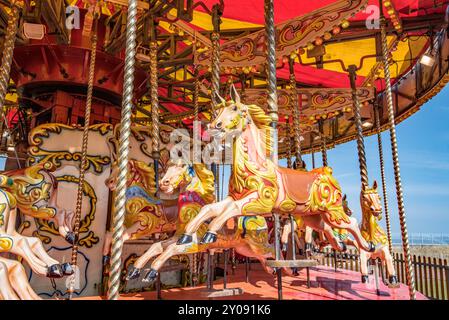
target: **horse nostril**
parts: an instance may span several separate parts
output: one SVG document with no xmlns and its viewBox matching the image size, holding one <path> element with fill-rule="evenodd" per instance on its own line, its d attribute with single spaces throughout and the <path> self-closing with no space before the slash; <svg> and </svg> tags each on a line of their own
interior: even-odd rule
<svg viewBox="0 0 449 320">
<path fill-rule="evenodd" d="M 217 129 L 220 129 L 222 125 L 222 122 L 217 122 L 215 126 Z"/>
</svg>

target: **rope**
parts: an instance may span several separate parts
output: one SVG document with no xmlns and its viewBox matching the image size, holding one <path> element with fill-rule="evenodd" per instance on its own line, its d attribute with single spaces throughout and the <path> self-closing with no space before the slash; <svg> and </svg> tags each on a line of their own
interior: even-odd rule
<svg viewBox="0 0 449 320">
<path fill-rule="evenodd" d="M 387 100 L 387 107 L 390 130 L 390 134 L 392 153 L 396 190 L 401 231 L 403 247 L 403 250 L 406 262 L 405 266 L 406 268 L 406 276 L 409 287 L 409 293 L 411 301 L 416 299 L 415 279 L 413 267 L 411 259 L 406 221 L 406 216 L 403 199 L 403 193 L 400 172 L 399 160 L 395 122 L 392 94 L 391 79 L 389 66 L 387 38 L 385 27 L 386 22 L 382 12 L 380 19 L 381 27 L 382 57 L 386 88 L 385 92 Z"/>
<path fill-rule="evenodd" d="M 355 66 L 351 65 L 349 68 L 349 75 L 351 87 L 351 91 L 353 103 L 354 115 L 354 121 L 356 128 L 356 135 L 357 145 L 359 164 L 360 174 L 362 186 L 368 186 L 368 178 L 367 163 L 364 143 L 362 122 L 360 110 L 360 105 L 357 94 L 357 90 L 355 81 L 356 79 Z"/>
<path fill-rule="evenodd" d="M 128 0 L 128 10 L 126 38 L 125 64 L 121 120 L 119 144 L 118 164 L 119 168 L 118 180 L 115 198 L 115 209 L 113 219 L 113 228 L 111 265 L 109 283 L 108 299 L 113 300 L 117 300 L 119 296 L 119 292 L 121 269 L 121 258 L 123 246 L 124 221 L 126 211 L 125 207 L 126 199 L 126 180 L 128 173 L 129 140 L 131 123 L 132 103 L 134 87 L 134 75 L 136 47 L 136 32 L 137 0 Z"/>
<path fill-rule="evenodd" d="M 389 245 L 389 250 L 392 254 L 392 240 L 390 220 L 389 209 L 387 195 L 385 172 L 383 153 L 382 139 L 381 135 L 380 122 L 379 107 L 375 107 L 376 128 L 377 132 L 378 148 L 379 152 L 380 168 L 382 184 L 382 189 L 384 204 L 385 217 L 386 223 L 387 233 Z"/>
<path fill-rule="evenodd" d="M 72 248 L 71 262 L 72 266 L 77 266 L 78 250 L 79 249 L 78 245 L 79 233 L 82 210 L 83 188 L 85 180 L 85 172 L 87 165 L 87 160 L 88 140 L 90 120 L 93 92 L 95 71 L 97 44 L 97 24 L 98 20 L 95 16 L 94 28 L 91 39 L 92 43 L 91 50 L 91 56 L 89 69 L 87 93 L 82 140 L 81 159 L 76 201 L 75 218 L 73 230 L 74 236 L 74 241 Z M 70 300 L 73 295 L 74 291 L 75 275 L 70 280 L 70 284 L 68 290 L 68 296 Z"/>
</svg>

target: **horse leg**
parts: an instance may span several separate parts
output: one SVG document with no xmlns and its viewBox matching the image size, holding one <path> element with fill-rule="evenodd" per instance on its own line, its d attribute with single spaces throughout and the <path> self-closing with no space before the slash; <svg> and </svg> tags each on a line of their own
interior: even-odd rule
<svg viewBox="0 0 449 320">
<path fill-rule="evenodd" d="M 192 242 L 192 236 L 206 220 L 217 217 L 219 215 L 223 212 L 223 208 L 229 207 L 233 202 L 232 198 L 228 197 L 223 200 L 219 202 L 206 205 L 202 208 L 199 212 L 186 226 L 183 234 L 179 238 L 177 242 L 179 245 L 183 244 L 187 244 Z"/>
<path fill-rule="evenodd" d="M 324 214 L 323 217 L 324 221 L 332 227 L 335 228 L 348 230 L 353 236 L 355 240 L 358 244 L 360 248 L 368 252 L 373 252 L 377 250 L 373 243 L 366 241 L 363 237 L 358 226 L 357 220 L 352 217 L 348 217 L 351 223 L 347 223 L 341 220 L 340 223 L 336 223 L 336 222 L 329 219 L 328 214 Z"/>
<path fill-rule="evenodd" d="M 109 263 L 110 259 L 110 252 L 111 250 L 113 233 L 111 231 L 107 231 L 105 236 L 105 240 L 103 248 L 103 266 L 107 265 Z M 136 234 L 139 230 L 140 226 L 141 226 L 139 222 L 136 222 L 130 227 L 125 230 L 122 237 L 122 241 L 124 242 L 132 238 L 134 234 Z"/>
<path fill-rule="evenodd" d="M 305 232 L 311 234 L 311 229 L 314 229 L 318 231 L 323 232 L 327 240 L 331 244 L 332 248 L 338 251 L 343 251 L 346 249 L 345 245 L 340 242 L 334 235 L 332 227 L 324 221 L 320 215 L 314 215 L 308 216 L 303 217 L 304 224 L 310 229 Z"/>
<path fill-rule="evenodd" d="M 21 263 L 17 261 L 5 259 L 0 259 L 6 266 L 8 270 L 9 278 L 10 283 L 21 300 L 42 300 L 34 291 L 29 284 L 25 270 Z"/>
<path fill-rule="evenodd" d="M 172 243 L 152 262 L 150 271 L 144 276 L 143 281 L 146 282 L 150 282 L 155 280 L 157 276 L 160 269 L 165 264 L 167 260 L 176 255 L 189 254 L 195 253 L 203 251 L 196 247 L 196 243 L 181 245 L 175 244 L 177 243 Z"/>
<path fill-rule="evenodd" d="M 235 202 L 233 201 L 229 203 L 226 207 L 222 207 L 220 214 L 213 219 L 209 225 L 208 230 L 202 239 L 200 243 L 205 244 L 209 244 L 215 242 L 217 239 L 217 233 L 224 225 L 229 219 L 242 215 L 240 208 L 248 201 L 248 197 L 247 197 Z"/>
<path fill-rule="evenodd" d="M 48 266 L 59 264 L 60 263 L 56 260 L 50 257 L 44 247 L 40 239 L 35 237 L 25 237 L 27 241 L 30 245 L 30 247 L 35 255 L 41 260 Z"/>
<path fill-rule="evenodd" d="M 16 294 L 11 285 L 9 280 L 8 269 L 4 262 L 0 259 L 0 300 L 20 300 L 18 295 Z"/>
<path fill-rule="evenodd" d="M 368 275 L 368 261 L 370 257 L 370 253 L 365 251 L 362 249 L 363 250 L 359 250 L 360 261 L 361 279 L 362 283 L 367 283 L 369 278 Z"/>
<path fill-rule="evenodd" d="M 383 259 L 385 262 L 388 275 L 388 286 L 391 288 L 395 288 L 399 287 L 399 284 L 395 270 L 392 256 L 387 246 L 385 246 L 382 250 Z"/>
<path fill-rule="evenodd" d="M 28 263 L 30 267 L 36 274 L 43 275 L 48 275 L 47 272 L 49 271 L 46 264 L 35 256 L 29 244 L 23 236 L 9 235 L 0 235 L 0 238 L 6 237 L 12 240 L 12 245 L 8 252 L 21 256 Z M 62 278 L 62 270 L 60 276 Z M 57 276 L 59 275 L 54 275 Z"/>
<path fill-rule="evenodd" d="M 133 266 L 130 269 L 127 276 L 127 280 L 136 279 L 140 276 L 141 270 L 148 262 L 152 258 L 160 254 L 171 244 L 176 242 L 179 237 L 175 236 L 169 239 L 159 242 L 152 244 L 150 248 L 141 256 L 135 261 Z"/>
<path fill-rule="evenodd" d="M 304 237 L 305 245 L 305 253 L 306 257 L 310 257 L 310 256 L 312 252 L 312 247 L 313 237 L 312 239 L 313 234 L 313 230 L 311 227 L 307 226 L 305 226 L 305 233 Z"/>
</svg>

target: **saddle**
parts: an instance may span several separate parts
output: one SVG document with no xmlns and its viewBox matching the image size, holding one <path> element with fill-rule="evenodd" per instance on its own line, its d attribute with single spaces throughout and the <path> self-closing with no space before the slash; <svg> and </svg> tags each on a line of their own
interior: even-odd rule
<svg viewBox="0 0 449 320">
<path fill-rule="evenodd" d="M 309 199 L 311 186 L 316 179 L 320 173 L 313 171 L 310 172 L 306 171 L 300 171 L 287 168 L 278 168 L 283 182 L 285 192 L 289 198 L 298 204 L 305 204 Z"/>
</svg>

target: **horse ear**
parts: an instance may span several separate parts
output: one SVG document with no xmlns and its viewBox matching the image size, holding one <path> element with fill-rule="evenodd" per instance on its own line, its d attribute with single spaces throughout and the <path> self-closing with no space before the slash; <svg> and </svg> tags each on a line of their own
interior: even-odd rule
<svg viewBox="0 0 449 320">
<path fill-rule="evenodd" d="M 373 184 L 373 189 L 377 190 L 378 187 L 376 179 Z"/>
<path fill-rule="evenodd" d="M 223 97 L 221 97 L 219 93 L 216 93 L 216 96 L 220 99 L 220 103 L 224 105 L 225 105 L 226 101 Z"/>
<path fill-rule="evenodd" d="M 346 201 L 347 196 L 348 195 L 344 194 L 342 200 L 345 201 Z"/>
<path fill-rule="evenodd" d="M 231 84 L 230 91 L 230 95 L 232 99 L 233 100 L 237 103 L 238 103 L 242 102 L 240 100 L 240 96 L 237 91 L 234 85 L 235 84 Z"/>
</svg>

